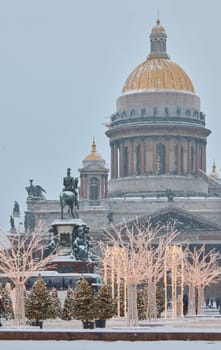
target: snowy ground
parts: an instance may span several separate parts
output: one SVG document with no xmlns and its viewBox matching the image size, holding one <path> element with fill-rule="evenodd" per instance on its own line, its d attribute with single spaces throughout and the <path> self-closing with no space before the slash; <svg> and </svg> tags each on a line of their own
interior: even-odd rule
<svg viewBox="0 0 221 350">
<path fill-rule="evenodd" d="M 0 349 L 13 350 L 39 350 L 39 346 L 44 350 L 70 350 L 124 350 L 122 349 L 133 350 L 136 346 L 140 350 L 147 350 L 148 348 L 152 350 L 176 350 L 179 346 L 179 350 L 183 350 L 188 348 L 188 350 L 196 350 L 196 348 L 211 350 L 221 350 L 221 341 L 187 341 L 160 341 L 152 342 L 140 341 L 132 342 L 118 341 L 114 342 L 92 341 L 82 341 L 0 341 Z M 151 331 L 158 332 L 199 332 L 221 332 L 221 317 L 217 310 L 207 310 L 205 316 L 201 317 L 187 317 L 175 320 L 160 318 L 155 322 L 149 323 L 145 321 L 140 322 L 139 326 L 136 330 L 136 332 L 142 331 L 151 332 Z M 43 331 L 51 330 L 56 332 L 64 330 L 68 331 L 75 330 L 82 332 L 84 331 L 81 322 L 74 320 L 70 321 L 54 320 L 48 320 L 44 322 Z M 119 318 L 107 320 L 105 331 L 134 331 L 134 328 L 129 328 L 125 319 Z M 0 328 L 0 332 L 4 330 L 15 330 L 12 321 L 7 321 L 3 320 L 3 327 Z M 41 331 L 38 327 L 26 327 L 33 331 Z M 102 329 L 96 329 L 96 331 L 102 331 Z"/>
<path fill-rule="evenodd" d="M 43 350 L 108 350 L 134 350 L 136 346 L 136 348 L 140 350 L 177 350 L 179 347 L 179 350 L 183 350 L 188 348 L 188 350 L 194 350 L 198 349 L 203 350 L 220 350 L 221 342 L 185 342 L 181 341 L 153 342 L 121 342 L 123 341 L 115 342 L 109 342 L 87 341 L 58 341 L 19 341 L 0 341 L 0 348 L 6 350 L 39 350 L 40 347 Z"/>
<path fill-rule="evenodd" d="M 163 316 L 155 321 L 151 322 L 143 321 L 139 321 L 139 326 L 135 331 L 149 331 L 160 332 L 183 331 L 187 332 L 202 331 L 208 332 L 213 331 L 221 332 L 221 316 L 217 309 L 207 309 L 204 316 L 188 316 L 181 318 L 174 319 L 174 320 L 170 318 L 166 319 Z M 83 331 L 82 322 L 76 320 L 66 321 L 59 319 L 54 320 L 45 320 L 43 326 L 43 330 L 64 330 L 69 331 L 74 330 Z M 128 330 L 134 331 L 134 328 L 128 327 L 126 319 L 122 318 L 115 318 L 106 321 L 106 326 L 105 331 L 117 331 Z M 2 322 L 4 327 L 0 327 L 0 332 L 3 330 L 14 330 L 13 320 L 7 321 L 3 319 Z M 26 328 L 33 330 L 39 329 L 39 327 L 34 327 L 26 326 Z"/>
</svg>

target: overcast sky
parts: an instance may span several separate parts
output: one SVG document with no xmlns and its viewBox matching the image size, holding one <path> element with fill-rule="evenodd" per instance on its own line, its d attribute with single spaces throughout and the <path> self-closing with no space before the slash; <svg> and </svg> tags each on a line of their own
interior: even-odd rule
<svg viewBox="0 0 221 350">
<path fill-rule="evenodd" d="M 206 115 L 206 126 L 213 131 L 208 139 L 207 156 L 207 170 L 210 171 L 213 159 L 217 160 L 217 169 L 221 167 L 220 149 L 221 103 L 220 93 L 221 71 L 221 27 L 220 22 L 221 0 L 158 0 L 154 1 L 142 0 L 0 0 L 0 116 L 1 120 L 0 155 L 1 162 L 0 183 L 0 227 L 5 230 L 10 229 L 9 219 L 15 199 L 19 203 L 22 213 L 26 208 L 27 193 L 25 187 L 29 185 L 29 179 L 33 179 L 35 184 L 41 185 L 47 192 L 46 199 L 58 199 L 67 166 L 72 168 L 72 174 L 76 177 L 86 155 L 90 153 L 92 140 L 94 135 L 97 145 L 97 149 L 106 161 L 106 165 L 110 167 L 109 154 L 109 144 L 104 125 L 110 115 L 115 112 L 116 98 L 120 95 L 124 82 L 132 70 L 145 59 L 149 52 L 149 34 L 156 21 L 158 10 L 161 23 L 165 28 L 168 36 L 167 49 L 171 59 L 182 67 L 188 74 L 201 100 L 201 109 Z"/>
</svg>

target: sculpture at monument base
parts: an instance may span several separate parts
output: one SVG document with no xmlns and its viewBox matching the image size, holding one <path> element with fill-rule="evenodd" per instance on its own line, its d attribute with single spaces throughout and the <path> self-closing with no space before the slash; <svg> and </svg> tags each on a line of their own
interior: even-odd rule
<svg viewBox="0 0 221 350">
<path fill-rule="evenodd" d="M 92 247 L 90 243 L 89 230 L 89 226 L 80 219 L 74 219 L 60 219 L 55 221 L 50 225 L 49 230 L 50 237 L 45 247 L 44 254 L 46 256 L 52 252 L 55 246 L 59 251 L 59 256 L 53 261 L 53 265 L 55 265 L 55 269 L 60 272 L 87 272 L 94 273 L 95 262 L 94 255 L 91 250 Z"/>
</svg>

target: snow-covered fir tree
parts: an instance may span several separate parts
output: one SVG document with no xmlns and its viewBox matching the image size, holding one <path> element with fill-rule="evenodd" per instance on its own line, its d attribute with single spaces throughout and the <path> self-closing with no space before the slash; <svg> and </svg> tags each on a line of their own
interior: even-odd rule
<svg viewBox="0 0 221 350">
<path fill-rule="evenodd" d="M 146 318 L 146 313 L 147 305 L 146 307 L 147 302 L 145 296 L 144 290 L 142 289 L 138 289 L 137 294 L 137 301 L 138 315 L 138 319 L 141 320 L 145 320 Z"/>
<path fill-rule="evenodd" d="M 86 322 L 94 320 L 94 296 L 93 291 L 89 284 L 86 280 L 82 278 L 77 285 L 75 291 L 74 290 L 73 311 L 73 318 L 77 320 L 82 320 L 80 321 Z"/>
<path fill-rule="evenodd" d="M 142 288 L 138 290 L 137 302 L 138 312 L 138 316 L 139 320 L 144 320 L 148 318 L 150 316 L 147 314 L 148 306 L 147 308 L 148 300 L 148 290 L 147 286 L 143 286 Z M 159 287 L 160 286 L 157 286 L 156 291 L 156 303 L 157 313 L 157 317 L 160 317 L 162 312 L 164 311 L 165 301 L 164 296 Z"/>
<path fill-rule="evenodd" d="M 161 317 L 161 313 L 165 310 L 165 299 L 164 294 L 158 286 L 157 285 L 156 294 L 157 312 L 157 316 L 158 318 Z"/>
<path fill-rule="evenodd" d="M 73 312 L 73 305 L 74 293 L 72 289 L 70 287 L 67 291 L 66 296 L 63 307 L 62 312 L 61 318 L 64 320 L 69 320 L 73 319 L 72 310 Z"/>
<path fill-rule="evenodd" d="M 53 288 L 50 290 L 51 302 L 51 306 L 49 311 L 48 318 L 52 319 L 61 318 L 62 309 L 61 302 L 59 299 L 57 290 L 55 289 L 57 288 Z"/>
<path fill-rule="evenodd" d="M 5 311 L 4 310 L 3 317 L 7 320 L 14 319 L 14 314 L 13 305 L 11 297 L 10 292 L 7 288 L 2 288 L 0 292 L 1 296 L 2 303 L 4 307 Z"/>
<path fill-rule="evenodd" d="M 111 318 L 115 315 L 115 311 L 116 309 L 111 295 L 107 285 L 103 285 L 95 296 L 94 301 L 94 315 L 95 319 L 104 320 L 110 319 Z"/>
<path fill-rule="evenodd" d="M 37 321 L 48 319 L 51 312 L 51 308 L 52 300 L 49 289 L 47 287 L 41 276 L 39 276 L 35 283 L 34 283 L 30 293 L 27 295 L 25 303 L 25 314 L 28 319 L 34 321 L 39 322 Z"/>
</svg>

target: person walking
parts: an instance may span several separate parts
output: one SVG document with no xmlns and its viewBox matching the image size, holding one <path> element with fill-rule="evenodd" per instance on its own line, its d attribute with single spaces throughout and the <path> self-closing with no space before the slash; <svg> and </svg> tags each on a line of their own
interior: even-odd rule
<svg viewBox="0 0 221 350">
<path fill-rule="evenodd" d="M 2 326 L 1 320 L 2 316 L 2 314 L 5 310 L 4 306 L 0 297 L 0 326 Z"/>
</svg>

